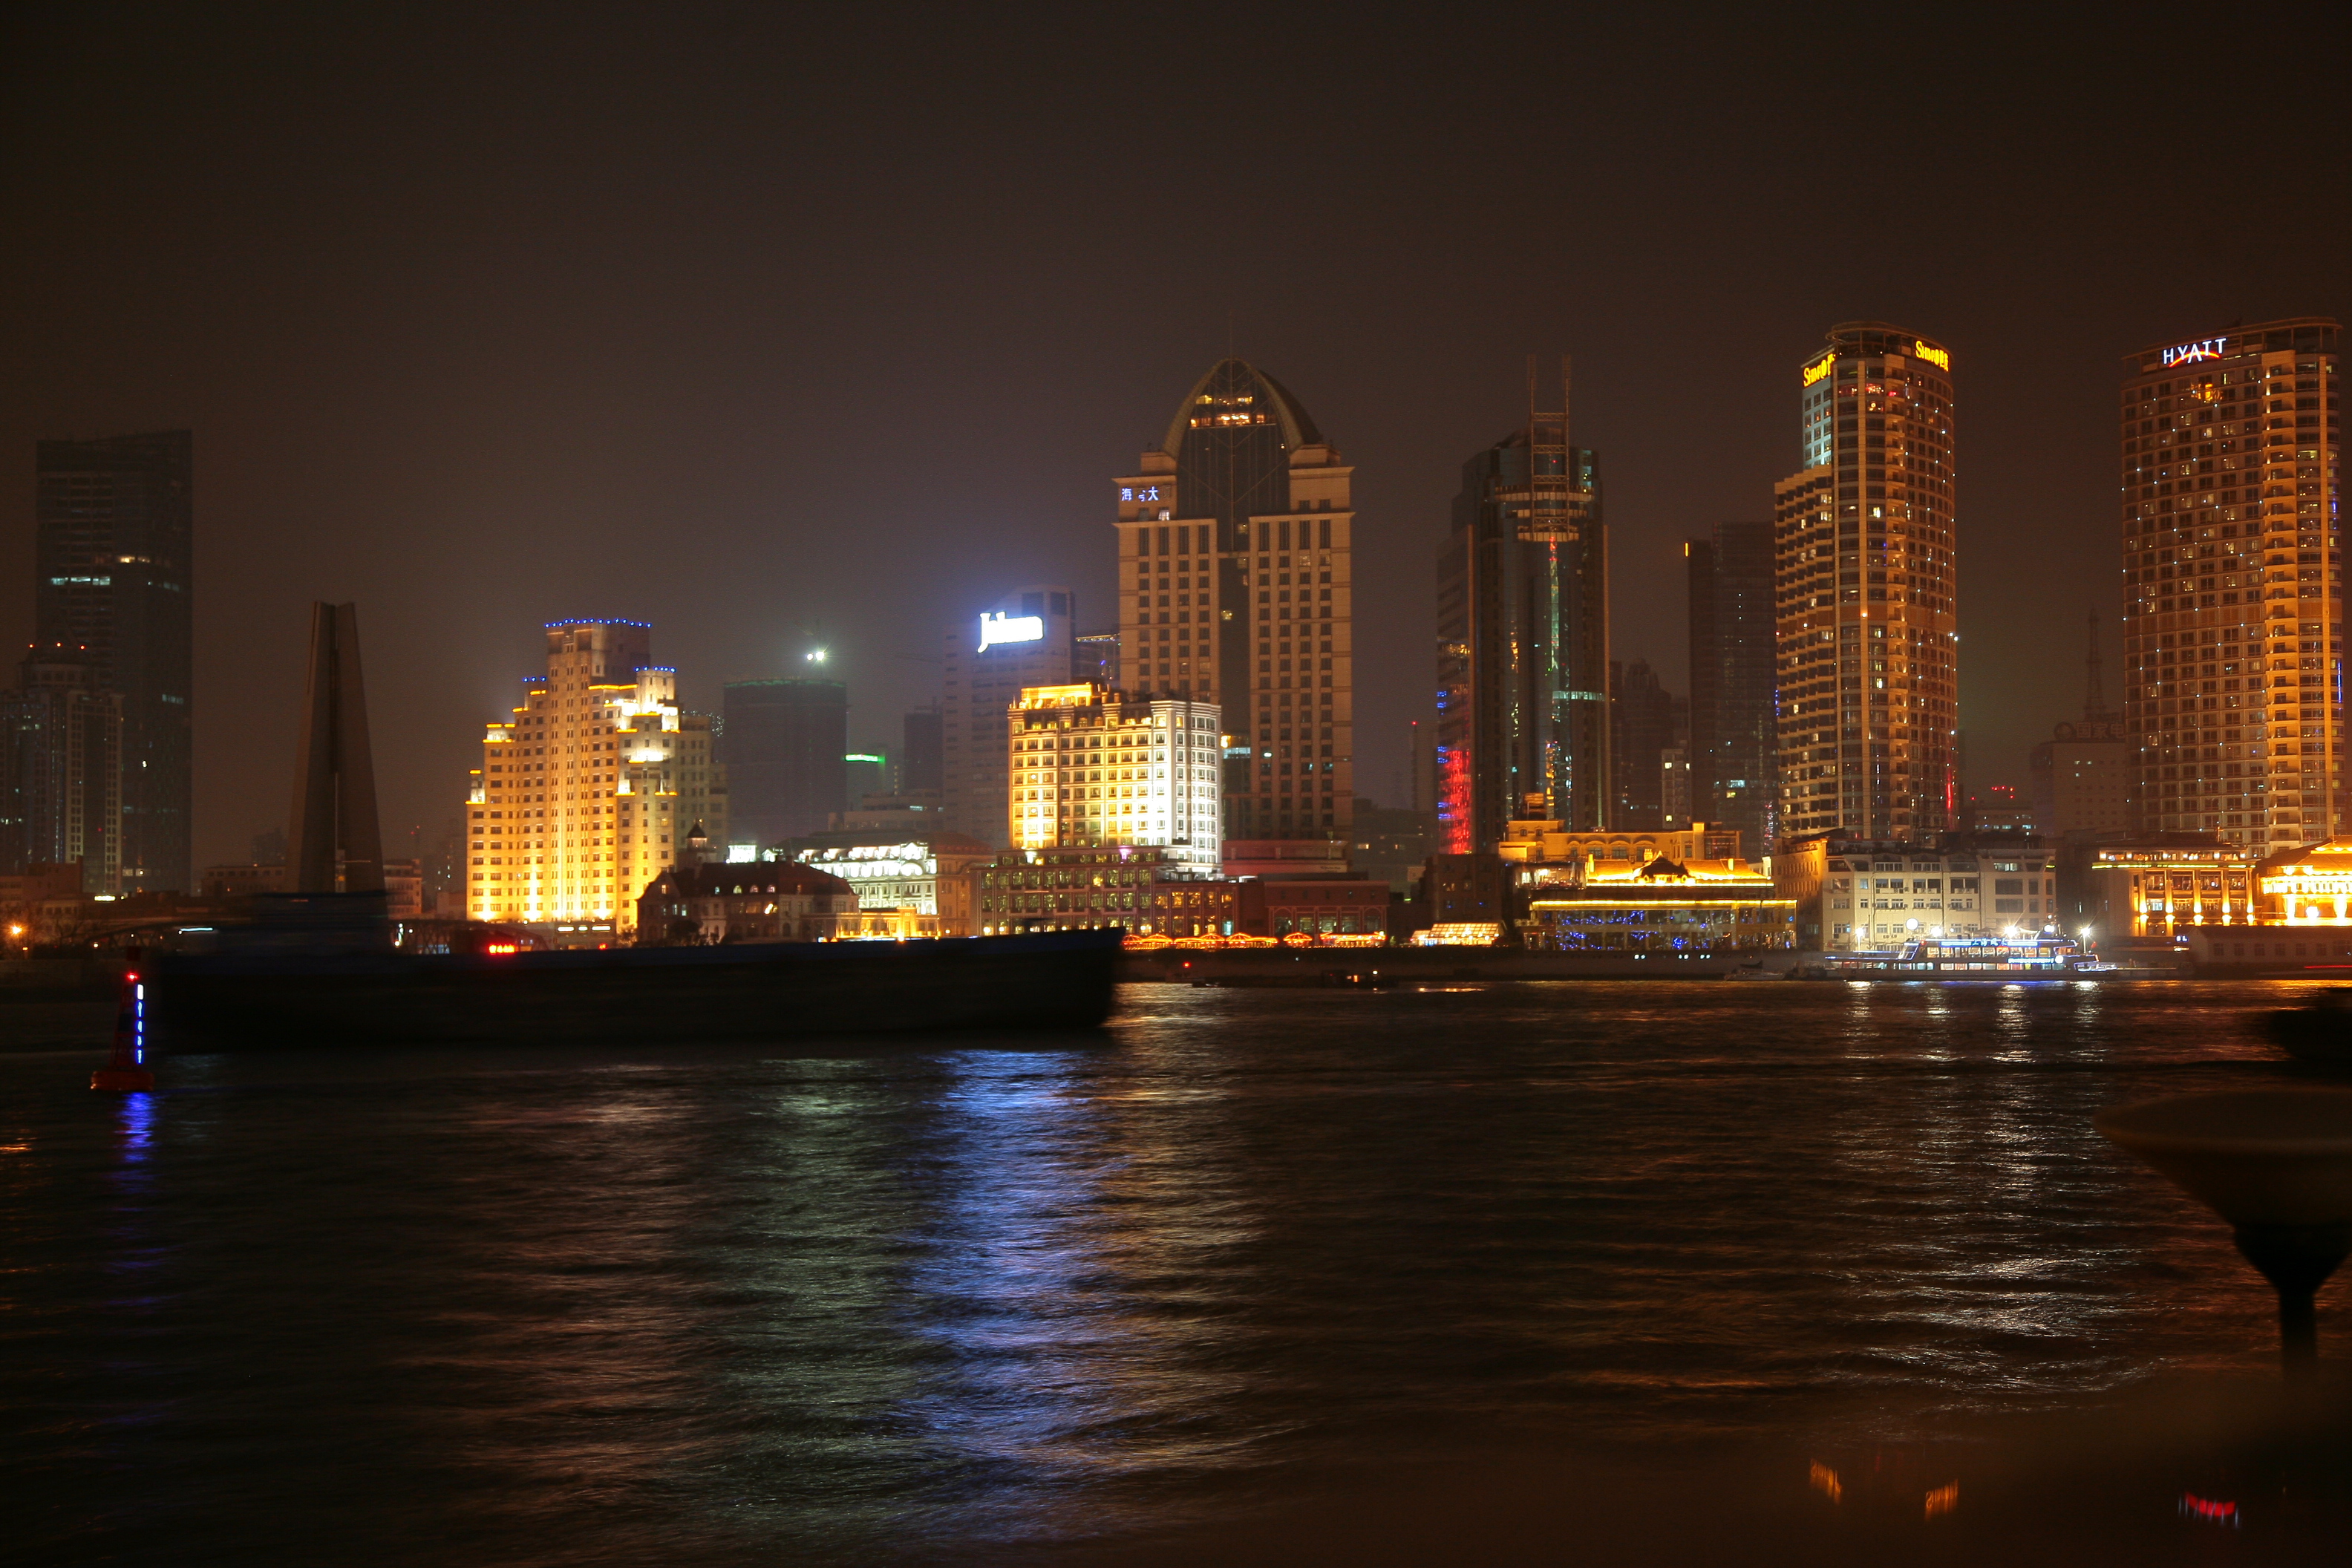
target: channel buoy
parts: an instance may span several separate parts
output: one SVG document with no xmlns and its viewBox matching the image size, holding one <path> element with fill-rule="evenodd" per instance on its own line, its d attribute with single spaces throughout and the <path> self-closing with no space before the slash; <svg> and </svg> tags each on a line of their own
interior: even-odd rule
<svg viewBox="0 0 2352 1568">
<path fill-rule="evenodd" d="M 110 1063 L 93 1071 L 89 1087 L 96 1091 L 125 1093 L 151 1091 L 155 1088 L 154 1074 L 145 1065 L 145 984 L 139 966 L 135 961 L 123 974 Z"/>
</svg>

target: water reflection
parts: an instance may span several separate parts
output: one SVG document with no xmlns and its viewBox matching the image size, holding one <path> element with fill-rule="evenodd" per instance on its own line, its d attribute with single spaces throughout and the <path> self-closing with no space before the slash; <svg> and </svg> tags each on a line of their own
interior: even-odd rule
<svg viewBox="0 0 2352 1568">
<path fill-rule="evenodd" d="M 1530 1497 L 1613 1454 L 1662 1518 L 1690 1455 L 1763 1455 L 1719 1495 L 1895 1521 L 1907 1530 L 1969 1531 L 2040 1497 L 2017 1445 L 1955 1446 L 1974 1422 L 2051 1418 L 2166 1373 L 2269 1374 L 2268 1300 L 2209 1218 L 2092 1133 L 2091 1112 L 2122 1098 L 2275 1074 L 2244 1022 L 2260 988 L 1854 985 L 1495 985 L 1478 994 L 1129 991 L 1108 1043 L 1026 1042 L 769 1060 L 292 1057 L 173 1064 L 171 1093 L 119 1100 L 13 1099 L 0 1197 L 18 1266 L 0 1323 L 0 1390 L 29 1409 L 26 1367 L 100 1367 L 46 1423 L 106 1430 L 105 1463 L 160 1478 L 137 1515 L 69 1478 L 68 1502 L 110 1552 L 155 1559 L 199 1526 L 260 1559 L 340 1556 L 424 1530 L 477 1557 L 679 1562 L 910 1556 L 1168 1532 L 1303 1496 L 1301 1478 L 1407 1473 L 1482 1454 L 1552 1465 Z M 2134 1492 L 2129 1508 L 2233 1497 L 2224 1471 L 2185 1468 Z"/>
</svg>

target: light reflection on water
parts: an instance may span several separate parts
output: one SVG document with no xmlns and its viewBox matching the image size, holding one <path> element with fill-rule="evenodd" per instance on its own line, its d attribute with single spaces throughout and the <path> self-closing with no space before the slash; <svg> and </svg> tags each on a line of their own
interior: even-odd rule
<svg viewBox="0 0 2352 1568">
<path fill-rule="evenodd" d="M 1107 1039 L 996 1042 L 774 1059 L 719 1053 L 651 1062 L 580 1053 L 259 1057 L 165 1063 L 163 1094 L 107 1102 L 70 1089 L 58 1058 L 0 1058 L 12 1149 L 0 1152 L 0 1220 L 17 1241 L 0 1328 L 0 1464 L 48 1477 L 32 1540 L 164 1562 L 193 1531 L 249 1553 L 397 1554 L 419 1529 L 459 1552 L 556 1561 L 728 1561 L 754 1549 L 858 1560 L 1176 1528 L 1357 1467 L 1474 1453 L 1690 1455 L 1730 1443 L 1777 1455 L 1814 1445 L 1926 1442 L 1986 1413 L 2066 1410 L 2154 1372 L 2242 1373 L 2265 1364 L 2269 1302 L 2214 1224 L 2091 1134 L 2090 1112 L 2131 1095 L 2284 1077 L 2249 1031 L 2247 1008 L 2284 999 L 2271 986 L 1933 986 L 1498 985 L 1473 994 L 1129 990 Z M 142 1276 L 136 1313 L 103 1279 Z M 140 1476 L 135 1505 L 98 1479 Z"/>
</svg>

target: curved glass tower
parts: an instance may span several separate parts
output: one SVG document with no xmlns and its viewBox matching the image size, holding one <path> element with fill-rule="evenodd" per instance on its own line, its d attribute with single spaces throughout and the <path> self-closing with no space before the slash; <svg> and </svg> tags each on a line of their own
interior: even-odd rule
<svg viewBox="0 0 2352 1568">
<path fill-rule="evenodd" d="M 1596 453 L 1570 444 L 1565 363 L 1559 410 L 1538 407 L 1531 371 L 1528 424 L 1465 462 L 1449 532 L 1438 556 L 1438 676 L 1437 772 L 1440 847 L 1448 853 L 1494 852 L 1512 819 L 1553 820 L 1573 832 L 1627 826 L 1610 821 L 1610 668 L 1607 554 Z"/>
</svg>

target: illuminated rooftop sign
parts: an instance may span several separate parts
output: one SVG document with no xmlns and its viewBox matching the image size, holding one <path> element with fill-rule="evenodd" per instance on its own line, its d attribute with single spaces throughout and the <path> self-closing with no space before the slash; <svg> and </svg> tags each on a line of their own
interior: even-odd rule
<svg viewBox="0 0 2352 1568">
<path fill-rule="evenodd" d="M 1835 362 L 1835 355 L 1832 352 L 1823 355 L 1821 359 L 1805 367 L 1802 374 L 1802 384 L 1808 387 L 1827 377 Z"/>
<path fill-rule="evenodd" d="M 1936 365 L 1940 369 L 1949 372 L 1950 357 L 1948 351 L 1935 347 L 1922 341 L 1915 341 L 1915 357 Z"/>
<path fill-rule="evenodd" d="M 992 646 L 1043 640 L 1045 635 L 1044 617 L 1034 616 L 1013 616 L 1001 614 L 987 614 L 981 617 L 979 652 L 984 652 Z"/>
<path fill-rule="evenodd" d="M 2226 337 L 2216 337 L 2163 349 L 2159 355 L 2162 365 L 2166 367 L 2221 357 L 2227 342 Z"/>
</svg>

